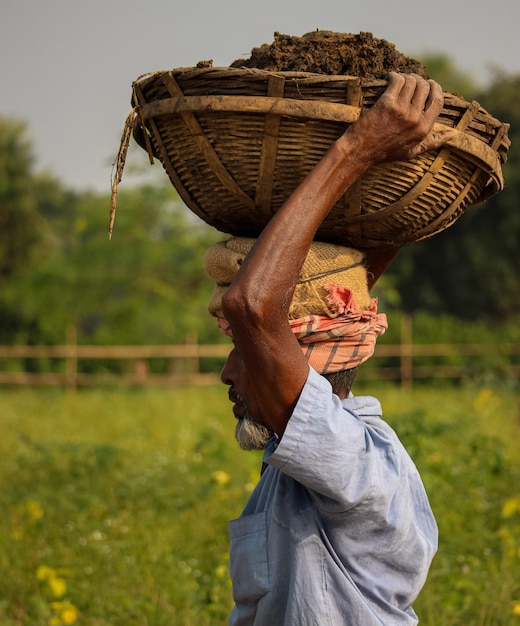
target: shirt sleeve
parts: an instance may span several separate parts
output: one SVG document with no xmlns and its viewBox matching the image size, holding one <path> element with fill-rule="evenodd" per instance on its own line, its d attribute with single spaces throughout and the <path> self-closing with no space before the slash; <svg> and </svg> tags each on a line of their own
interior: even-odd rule
<svg viewBox="0 0 520 626">
<path fill-rule="evenodd" d="M 353 412 L 345 408 L 339 398 L 334 394 L 328 381 L 310 367 L 308 378 L 282 438 L 273 453 L 264 460 L 299 482 L 316 494 L 321 501 L 321 507 L 336 512 L 340 510 L 346 511 L 362 502 L 372 498 L 381 499 L 381 492 L 391 498 L 403 471 L 400 449 L 386 424 L 376 416 L 371 422 L 380 422 L 380 427 L 366 422 Z"/>
</svg>

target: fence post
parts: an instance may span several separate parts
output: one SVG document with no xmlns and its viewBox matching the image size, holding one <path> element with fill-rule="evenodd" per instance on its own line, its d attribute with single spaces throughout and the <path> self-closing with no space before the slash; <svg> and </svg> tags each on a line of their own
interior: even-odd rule
<svg viewBox="0 0 520 626">
<path fill-rule="evenodd" d="M 189 374 L 200 374 L 200 361 L 198 357 L 194 355 L 194 357 L 186 359 L 187 369 Z M 188 333 L 185 338 L 185 345 L 189 345 L 198 346 L 198 333 Z"/>
<path fill-rule="evenodd" d="M 401 386 L 403 390 L 411 391 L 413 384 L 413 342 L 412 317 L 408 314 L 403 314 L 401 317 L 401 326 L 400 357 L 401 381 Z"/>
<path fill-rule="evenodd" d="M 75 392 L 77 388 L 77 369 L 78 371 L 77 362 L 77 327 L 73 324 L 68 324 L 66 332 L 67 355 L 66 360 L 66 387 L 67 391 Z"/>
</svg>

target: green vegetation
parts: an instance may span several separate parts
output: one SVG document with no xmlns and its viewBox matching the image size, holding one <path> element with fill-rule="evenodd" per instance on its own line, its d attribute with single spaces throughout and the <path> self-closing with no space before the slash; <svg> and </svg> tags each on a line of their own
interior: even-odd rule
<svg viewBox="0 0 520 626">
<path fill-rule="evenodd" d="M 258 458 L 243 454 L 230 442 L 233 420 L 223 388 L 216 389 L 129 393 L 91 392 L 70 396 L 57 392 L 6 392 L 2 398 L 2 453 L 0 507 L 4 515 L 0 541 L 1 570 L 10 574 L 3 577 L 0 599 L 0 623 L 4 626 L 19 624 L 26 626 L 68 623 L 62 615 L 62 604 L 79 613 L 78 623 L 93 626 L 184 624 L 198 625 L 223 623 L 230 606 L 230 588 L 227 573 L 227 517 L 237 516 L 258 473 Z"/>
<path fill-rule="evenodd" d="M 0 623 L 4 626 L 59 626 L 72 623 L 96 626 L 224 625 L 230 606 L 230 585 L 227 572 L 227 520 L 238 515 L 258 477 L 260 456 L 238 450 L 232 436 L 233 420 L 223 387 L 203 389 L 144 390 L 133 392 L 93 390 L 70 395 L 60 391 L 2 391 L 0 463 L 0 568 L 3 573 L 0 597 Z M 424 388 L 407 395 L 390 385 L 369 390 L 382 400 L 387 420 L 395 427 L 422 472 L 440 527 L 441 545 L 426 586 L 415 606 L 424 626 L 504 626 L 520 622 L 520 465 L 516 444 L 520 429 L 517 394 L 489 389 Z"/>
</svg>

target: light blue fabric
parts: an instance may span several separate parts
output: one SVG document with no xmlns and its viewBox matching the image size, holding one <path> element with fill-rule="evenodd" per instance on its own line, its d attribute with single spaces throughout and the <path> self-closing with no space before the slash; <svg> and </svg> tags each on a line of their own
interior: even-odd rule
<svg viewBox="0 0 520 626">
<path fill-rule="evenodd" d="M 309 377 L 282 438 L 269 441 L 264 457 L 267 466 L 240 518 L 229 523 L 231 543 L 230 566 L 235 604 L 228 623 L 233 626 L 408 626 L 417 624 L 417 618 L 411 606 L 424 584 L 431 561 L 437 548 L 437 527 L 418 472 L 393 430 L 382 420 L 380 403 L 372 397 L 351 397 L 342 401 L 333 395 L 328 381 L 311 369 Z"/>
</svg>

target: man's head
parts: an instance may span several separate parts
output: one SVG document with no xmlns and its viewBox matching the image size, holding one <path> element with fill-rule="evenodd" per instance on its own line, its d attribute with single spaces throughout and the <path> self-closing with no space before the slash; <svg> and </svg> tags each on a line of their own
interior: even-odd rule
<svg viewBox="0 0 520 626">
<path fill-rule="evenodd" d="M 373 352 L 376 337 L 386 329 L 386 317 L 377 313 L 375 300 L 370 299 L 363 254 L 359 251 L 321 242 L 313 242 L 302 268 L 289 309 L 289 323 L 310 365 L 329 380 L 335 393 L 341 397 L 348 395 L 358 365 L 370 357 Z M 205 260 L 206 271 L 217 283 L 208 307 L 211 314 L 218 318 L 221 330 L 232 338 L 232 330 L 224 318 L 222 308 L 222 296 L 233 280 L 247 254 L 255 243 L 255 239 L 233 238 L 209 248 Z M 240 365 L 240 355 L 233 349 L 222 371 L 221 380 L 230 386 L 230 398 L 234 404 L 234 413 L 239 420 L 236 433 L 240 445 L 246 449 L 262 448 L 272 433 L 253 419 L 245 403 L 237 391 L 243 374 Z"/>
<path fill-rule="evenodd" d="M 244 409 L 243 415 L 237 418 L 237 423 L 235 429 L 235 436 L 240 448 L 247 451 L 258 450 L 263 450 L 268 440 L 275 434 L 268 428 L 254 419 L 250 413 L 245 403 L 232 386 L 230 389 L 229 396 L 232 401 L 237 406 L 243 405 Z M 341 398 L 347 397 L 350 391 L 351 385 L 357 371 L 357 367 L 350 370 L 345 370 L 331 374 L 325 376 L 331 384 L 333 392 Z"/>
<path fill-rule="evenodd" d="M 235 436 L 240 447 L 247 451 L 264 449 L 266 443 L 275 434 L 268 427 L 258 422 L 251 413 L 247 404 L 236 388 L 240 385 L 241 371 L 240 355 L 234 347 L 228 357 L 221 373 L 221 379 L 223 383 L 229 385 L 229 398 L 233 405 L 233 412 L 237 422 L 235 429 Z M 330 383 L 333 392 L 341 398 L 346 398 L 350 391 L 358 367 L 324 375 Z"/>
</svg>

